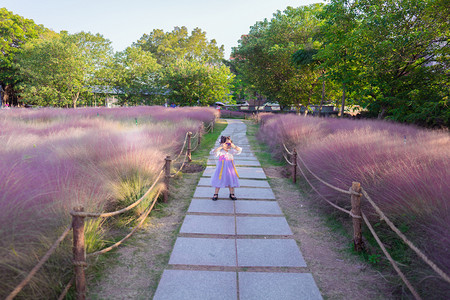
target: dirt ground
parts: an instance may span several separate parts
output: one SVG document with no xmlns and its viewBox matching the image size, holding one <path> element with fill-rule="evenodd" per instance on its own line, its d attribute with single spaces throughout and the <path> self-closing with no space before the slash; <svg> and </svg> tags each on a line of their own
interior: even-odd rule
<svg viewBox="0 0 450 300">
<path fill-rule="evenodd" d="M 318 201 L 323 201 L 316 198 L 312 195 L 300 193 L 298 187 L 293 184 L 291 178 L 286 178 L 286 167 L 271 167 L 264 169 L 279 204 L 285 215 L 310 271 L 315 279 L 324 299 L 394 299 L 392 285 L 387 282 L 384 276 L 358 257 L 349 251 L 349 244 L 352 240 L 339 233 L 334 232 L 327 226 L 322 212 L 318 211 Z"/>
</svg>

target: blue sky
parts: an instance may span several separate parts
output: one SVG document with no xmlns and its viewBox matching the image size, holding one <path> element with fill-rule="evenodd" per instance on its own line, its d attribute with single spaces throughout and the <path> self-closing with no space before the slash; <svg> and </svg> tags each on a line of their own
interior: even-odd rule
<svg viewBox="0 0 450 300">
<path fill-rule="evenodd" d="M 196 27 L 206 31 L 208 39 L 216 39 L 217 43 L 225 46 L 225 58 L 228 58 L 232 47 L 236 46 L 241 35 L 248 33 L 250 26 L 266 18 L 270 19 L 276 10 L 283 10 L 288 6 L 296 7 L 324 1 L 320 0 L 230 0 L 226 1 L 212 0 L 146 0 L 41 0 L 0 0 L 0 7 L 5 7 L 9 10 L 55 31 L 67 30 L 70 34 L 82 31 L 89 31 L 93 33 L 99 33 L 111 41 L 115 51 L 122 51 L 140 38 L 144 33 L 148 33 L 155 29 L 172 30 L 174 26 L 186 26 L 189 31 Z"/>
</svg>

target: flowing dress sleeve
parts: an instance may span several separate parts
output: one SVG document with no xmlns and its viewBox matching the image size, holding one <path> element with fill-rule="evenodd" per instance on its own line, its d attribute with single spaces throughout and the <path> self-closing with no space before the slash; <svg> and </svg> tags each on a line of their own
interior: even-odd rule
<svg viewBox="0 0 450 300">
<path fill-rule="evenodd" d="M 242 150 L 242 148 L 237 146 L 235 147 L 238 149 L 231 149 L 231 153 L 234 155 L 238 155 L 241 154 Z"/>
</svg>

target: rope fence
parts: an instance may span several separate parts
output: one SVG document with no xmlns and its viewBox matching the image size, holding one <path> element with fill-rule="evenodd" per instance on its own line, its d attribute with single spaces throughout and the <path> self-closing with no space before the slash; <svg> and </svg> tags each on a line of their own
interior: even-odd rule
<svg viewBox="0 0 450 300">
<path fill-rule="evenodd" d="M 323 180 L 308 168 L 305 162 L 297 152 L 295 148 L 291 153 L 283 142 L 283 147 L 287 154 L 292 155 L 292 162 L 283 154 L 284 159 L 289 165 L 293 166 L 293 182 L 296 183 L 296 170 L 298 169 L 307 183 L 322 199 L 335 208 L 351 216 L 353 220 L 353 225 L 354 233 L 353 237 L 354 241 L 354 247 L 356 251 L 362 251 L 363 245 L 361 229 L 362 221 L 366 224 L 372 234 L 383 252 L 394 269 L 416 299 L 421 299 L 420 296 L 399 268 L 398 263 L 393 260 L 368 220 L 368 219 L 361 209 L 361 201 L 362 195 L 366 199 L 380 217 L 380 219 L 385 221 L 392 231 L 396 233 L 400 238 L 407 245 L 444 280 L 450 283 L 450 277 L 432 261 L 419 249 L 396 227 L 376 204 L 368 194 L 361 186 L 359 182 L 354 182 L 348 191 L 335 186 Z M 345 209 L 328 200 L 315 188 L 298 162 L 315 178 L 324 185 L 334 190 L 351 196 L 351 203 L 352 207 L 351 211 Z"/>
<path fill-rule="evenodd" d="M 182 170 L 186 162 L 191 160 L 191 153 L 197 149 L 201 142 L 202 134 L 207 133 L 214 132 L 214 120 L 205 128 L 203 122 L 193 137 L 191 132 L 187 132 L 184 139 L 183 145 L 177 157 L 173 161 L 168 155 L 165 159 L 165 163 L 161 170 L 154 180 L 153 183 L 140 198 L 128 206 L 119 210 L 105 213 L 85 212 L 83 207 L 76 207 L 69 213 L 72 217 L 72 224 L 69 225 L 39 261 L 28 274 L 14 289 L 5 300 L 13 300 L 20 292 L 32 279 L 72 230 L 73 234 L 73 254 L 74 276 L 67 284 L 58 298 L 63 299 L 75 282 L 76 294 L 76 299 L 86 299 L 86 282 L 84 270 L 88 265 L 85 259 L 106 253 L 118 247 L 135 233 L 142 225 L 154 207 L 161 194 L 164 193 L 164 202 L 168 201 L 170 179 L 178 175 Z M 139 223 L 132 229 L 130 233 L 114 244 L 101 250 L 86 255 L 85 251 L 84 228 L 85 225 L 84 218 L 106 218 L 118 215 L 131 210 L 147 198 L 161 180 L 163 174 L 165 174 L 164 181 L 159 187 L 147 209 L 138 217 Z M 184 158 L 181 166 L 175 173 L 171 174 L 171 163 L 179 159 L 185 150 Z M 191 150 L 191 142 L 192 138 L 196 140 L 196 146 Z"/>
</svg>

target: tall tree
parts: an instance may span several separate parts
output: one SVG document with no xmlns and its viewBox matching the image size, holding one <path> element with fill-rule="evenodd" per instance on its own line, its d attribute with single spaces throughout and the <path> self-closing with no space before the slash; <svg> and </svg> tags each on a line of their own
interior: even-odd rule
<svg viewBox="0 0 450 300">
<path fill-rule="evenodd" d="M 206 64 L 196 61 L 183 61 L 178 61 L 178 62 L 170 67 L 166 68 L 162 79 L 167 89 L 170 102 L 180 105 L 194 106 L 197 105 L 211 105 L 218 101 L 232 101 L 230 94 L 234 75 L 230 72 L 229 68 L 223 65 L 219 66 Z"/>
<path fill-rule="evenodd" d="M 4 91 L 0 100 L 4 103 L 8 102 L 12 105 L 17 103 L 16 91 L 15 86 L 20 80 L 14 65 L 14 61 L 16 57 L 22 50 L 25 43 L 34 39 L 39 38 L 43 33 L 50 31 L 41 25 L 35 24 L 33 20 L 26 19 L 9 11 L 5 8 L 0 8 L 0 62 L 0 85 L 2 86 Z"/>
<path fill-rule="evenodd" d="M 116 53 L 114 62 L 111 68 L 111 86 L 115 87 L 117 91 L 121 93 L 121 102 L 134 105 L 143 104 L 153 104 L 158 95 L 163 92 L 158 86 L 160 85 L 160 75 L 159 71 L 161 67 L 157 62 L 152 53 L 143 50 L 140 47 L 132 46 L 121 52 Z"/>
<path fill-rule="evenodd" d="M 267 96 L 272 100 L 278 101 L 281 106 L 296 105 L 299 109 L 301 105 L 308 105 L 312 100 L 312 90 L 316 89 L 318 77 L 314 69 L 305 69 L 300 73 L 292 62 L 292 55 L 299 49 L 311 47 L 314 43 L 314 39 L 318 31 L 320 22 L 317 18 L 317 14 L 323 7 L 319 4 L 296 8 L 288 7 L 284 12 L 278 11 L 270 21 L 266 20 L 257 23 L 251 27 L 249 34 L 242 36 L 238 47 L 234 48 L 232 53 L 238 69 L 244 76 L 247 81 L 252 83 L 257 91 Z"/>
<path fill-rule="evenodd" d="M 62 106 L 77 106 L 77 102 L 81 93 L 90 90 L 86 83 L 86 62 L 83 57 L 82 52 L 65 32 L 60 35 L 54 35 L 29 42 L 23 47 L 23 51 L 17 56 L 17 64 L 22 81 L 19 87 L 21 90 L 21 96 L 24 103 L 39 105 Z"/>
<path fill-rule="evenodd" d="M 223 57 L 224 49 L 223 45 L 218 48 L 216 41 L 213 39 L 209 41 L 206 36 L 206 33 L 199 28 L 195 28 L 190 35 L 186 27 L 182 26 L 183 27 L 175 27 L 173 31 L 169 32 L 165 32 L 160 29 L 155 29 L 149 34 L 144 34 L 134 45 L 142 48 L 143 50 L 151 52 L 155 57 L 160 65 L 166 66 L 173 64 L 180 60 L 194 61 L 192 60 L 213 64 L 219 64 Z"/>
</svg>

